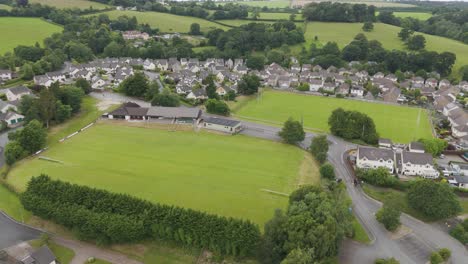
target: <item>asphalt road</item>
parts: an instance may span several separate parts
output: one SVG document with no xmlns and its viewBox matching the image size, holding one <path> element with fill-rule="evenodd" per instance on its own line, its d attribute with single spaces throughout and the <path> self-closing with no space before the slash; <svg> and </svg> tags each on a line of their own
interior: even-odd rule
<svg viewBox="0 0 468 264">
<path fill-rule="evenodd" d="M 420 264 L 427 263 L 430 253 L 440 248 L 449 248 L 452 252 L 452 263 L 457 264 L 463 264 L 468 263 L 468 253 L 463 245 L 435 225 L 428 224 L 418 220 L 406 214 L 402 214 L 401 219 L 402 224 L 412 230 L 412 232 L 398 239 L 392 240 L 390 235 L 386 230 L 375 218 L 375 214 L 381 206 L 380 203 L 367 197 L 360 187 L 355 187 L 353 181 L 352 175 L 348 167 L 345 162 L 345 152 L 350 149 L 356 148 L 357 146 L 338 138 L 329 135 L 328 138 L 331 143 L 328 155 L 328 159 L 334 166 L 336 171 L 337 177 L 343 179 L 347 186 L 347 191 L 353 202 L 353 210 L 355 214 L 364 227 L 372 241 L 371 245 L 365 245 L 349 240 L 344 242 L 340 251 L 340 263 L 352 264 L 354 263 L 359 264 L 374 263 L 376 258 L 383 258 L 394 257 L 402 263 L 409 264 Z M 280 140 L 278 133 L 281 128 L 246 121 L 242 121 L 244 129 L 241 133 L 250 136 L 262 138 L 276 141 Z M 307 133 L 304 141 L 300 144 L 302 148 L 307 148 L 310 144 L 311 140 L 315 135 L 311 133 Z"/>
<path fill-rule="evenodd" d="M 40 236 L 40 232 L 36 230 L 19 224 L 13 221 L 2 213 L 0 211 L 0 249 L 8 248 L 17 244 L 21 242 L 27 241 L 38 238 Z"/>
</svg>

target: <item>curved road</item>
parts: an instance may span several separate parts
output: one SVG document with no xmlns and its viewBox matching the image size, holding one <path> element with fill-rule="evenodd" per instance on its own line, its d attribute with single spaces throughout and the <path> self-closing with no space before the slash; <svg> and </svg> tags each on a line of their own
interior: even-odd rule
<svg viewBox="0 0 468 264">
<path fill-rule="evenodd" d="M 348 193 L 352 200 L 354 212 L 368 233 L 372 241 L 371 245 L 365 245 L 349 240 L 345 241 L 340 252 L 340 263 L 354 263 L 359 264 L 374 263 L 376 258 L 382 258 L 393 257 L 400 261 L 400 263 L 411 264 L 427 263 L 431 252 L 443 247 L 451 249 L 452 255 L 452 263 L 457 264 L 461 264 L 468 263 L 468 253 L 464 246 L 459 242 L 446 233 L 434 226 L 423 222 L 403 213 L 401 217 L 401 223 L 412 231 L 407 234 L 397 239 L 392 239 L 389 233 L 375 218 L 375 214 L 381 206 L 381 203 L 370 198 L 364 193 L 360 187 L 355 187 L 353 181 L 352 175 L 345 161 L 345 152 L 350 149 L 354 149 L 358 146 L 345 141 L 336 137 L 328 135 L 328 138 L 331 143 L 328 155 L 329 162 L 333 164 L 336 171 L 337 177 L 343 179 L 347 186 Z M 246 121 L 242 121 L 244 129 L 241 133 L 247 135 L 271 140 L 280 141 L 278 134 L 281 128 Z M 306 139 L 299 145 L 305 149 L 310 146 L 311 140 L 315 135 L 311 133 L 306 133 Z"/>
</svg>

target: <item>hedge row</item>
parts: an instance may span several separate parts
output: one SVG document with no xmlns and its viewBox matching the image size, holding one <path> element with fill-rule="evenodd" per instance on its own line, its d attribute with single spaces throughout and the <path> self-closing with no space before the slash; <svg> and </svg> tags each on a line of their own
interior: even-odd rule
<svg viewBox="0 0 468 264">
<path fill-rule="evenodd" d="M 52 180 L 46 174 L 32 178 L 25 193 L 21 195 L 21 200 L 26 209 L 41 217 L 55 221 L 75 231 L 84 239 L 93 239 L 107 243 L 132 242 L 150 238 L 176 242 L 183 245 L 209 249 L 215 253 L 239 256 L 249 256 L 255 253 L 261 237 L 259 227 L 250 222 L 238 219 L 223 217 L 189 209 L 152 203 L 128 195 L 112 193 L 108 191 Z"/>
</svg>

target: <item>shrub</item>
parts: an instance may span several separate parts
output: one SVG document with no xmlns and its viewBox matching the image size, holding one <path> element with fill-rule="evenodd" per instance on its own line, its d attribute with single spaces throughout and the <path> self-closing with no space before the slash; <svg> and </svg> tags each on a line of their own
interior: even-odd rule
<svg viewBox="0 0 468 264">
<path fill-rule="evenodd" d="M 395 231 L 400 225 L 400 218 L 401 212 L 397 209 L 393 207 L 385 205 L 377 212 L 376 217 L 376 219 L 385 226 L 386 229 L 390 231 Z"/>
<path fill-rule="evenodd" d="M 291 118 L 289 118 L 284 124 L 282 130 L 278 133 L 285 143 L 292 144 L 296 144 L 299 142 L 303 141 L 305 137 L 305 133 L 302 124 L 298 121 L 296 121 Z"/>
<path fill-rule="evenodd" d="M 441 256 L 438 252 L 432 252 L 430 258 L 430 263 L 433 264 L 439 264 L 443 262 L 443 258 Z"/>
<path fill-rule="evenodd" d="M 386 168 L 380 167 L 381 168 L 373 169 L 357 169 L 356 172 L 356 176 L 367 183 L 378 186 L 385 187 L 394 187 L 398 185 L 399 184 L 399 180 L 389 172 Z"/>
<path fill-rule="evenodd" d="M 333 180 L 335 179 L 335 175 L 334 168 L 330 163 L 324 163 L 320 168 L 320 175 L 324 178 L 331 180 Z"/>
<path fill-rule="evenodd" d="M 445 262 L 446 261 L 450 258 L 451 254 L 451 251 L 449 249 L 445 248 L 441 248 L 438 253 L 439 253 L 439 254 L 442 258 Z"/>
<path fill-rule="evenodd" d="M 206 106 L 205 104 L 208 113 L 223 115 L 225 116 L 229 116 L 230 112 L 229 106 L 224 102 L 216 99 L 210 99 L 206 102 Z"/>
</svg>

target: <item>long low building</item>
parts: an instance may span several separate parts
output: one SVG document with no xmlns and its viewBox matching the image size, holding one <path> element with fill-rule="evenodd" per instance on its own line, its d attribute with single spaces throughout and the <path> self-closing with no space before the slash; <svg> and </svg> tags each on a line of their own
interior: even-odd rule
<svg viewBox="0 0 468 264">
<path fill-rule="evenodd" d="M 439 177 L 439 171 L 434 166 L 432 155 L 425 153 L 405 151 L 397 152 L 389 149 L 385 149 L 370 147 L 358 147 L 356 161 L 356 167 L 364 169 L 375 169 L 381 167 L 387 168 L 391 173 L 395 172 L 402 175 L 413 176 L 421 176 L 421 177 L 434 179 Z"/>
<path fill-rule="evenodd" d="M 179 107 L 160 107 L 158 106 L 146 108 L 147 107 L 141 107 L 137 104 L 133 103 L 126 103 L 117 109 L 109 113 L 102 115 L 110 119 L 137 120 L 163 120 L 161 119 L 169 120 L 174 123 L 197 123 L 201 115 L 201 110 L 197 108 Z"/>
<path fill-rule="evenodd" d="M 203 128 L 219 131 L 226 133 L 234 134 L 240 132 L 242 128 L 241 123 L 240 121 L 222 118 L 214 117 L 205 117 L 207 118 L 204 118 Z"/>
</svg>

